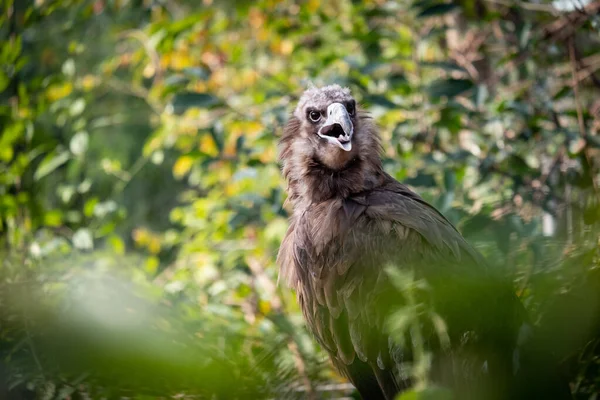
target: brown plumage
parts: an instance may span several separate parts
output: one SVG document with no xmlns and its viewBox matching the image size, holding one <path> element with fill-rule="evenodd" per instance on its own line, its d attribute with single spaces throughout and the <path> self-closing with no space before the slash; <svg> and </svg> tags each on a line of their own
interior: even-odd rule
<svg viewBox="0 0 600 400">
<path fill-rule="evenodd" d="M 389 311 L 403 303 L 403 297 L 391 284 L 384 270 L 387 265 L 414 271 L 417 277 L 427 279 L 431 289 L 431 306 L 446 319 L 451 348 L 444 350 L 433 326 L 424 319 L 422 325 L 427 348 L 433 355 L 430 372 L 433 379 L 454 389 L 463 398 L 480 398 L 483 393 L 504 399 L 513 365 L 517 331 L 522 319 L 520 305 L 508 286 L 494 278 L 479 255 L 464 239 L 448 220 L 407 187 L 394 179 L 384 171 L 380 158 L 381 145 L 375 124 L 365 112 L 357 110 L 349 90 L 333 85 L 306 90 L 285 129 L 280 144 L 280 157 L 288 187 L 288 199 L 293 209 L 289 229 L 281 245 L 278 257 L 281 278 L 297 291 L 298 300 L 308 325 L 318 341 L 328 352 L 335 367 L 352 382 L 365 399 L 392 399 L 394 395 L 412 384 L 410 375 L 403 368 L 403 363 L 412 361 L 411 337 L 407 336 L 405 345 L 391 341 L 384 326 Z M 498 303 L 505 314 L 497 315 Z"/>
</svg>

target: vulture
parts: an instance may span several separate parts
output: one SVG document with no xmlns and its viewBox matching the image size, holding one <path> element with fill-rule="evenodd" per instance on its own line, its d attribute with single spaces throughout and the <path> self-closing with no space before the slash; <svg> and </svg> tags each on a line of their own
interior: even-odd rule
<svg viewBox="0 0 600 400">
<path fill-rule="evenodd" d="M 528 330 L 523 308 L 510 283 L 488 266 L 482 257 L 441 213 L 406 186 L 384 171 L 381 158 L 382 148 L 376 125 L 368 113 L 359 109 L 349 89 L 334 84 L 320 88 L 313 87 L 304 92 L 284 129 L 279 144 L 279 155 L 291 210 L 290 224 L 277 255 L 280 278 L 296 291 L 298 301 L 308 327 L 318 342 L 328 353 L 335 368 L 354 385 L 363 399 L 391 399 L 416 384 L 411 368 L 416 358 L 415 347 L 421 346 L 427 354 L 428 377 L 435 385 L 450 388 L 457 399 L 516 399 L 514 381 L 522 362 L 519 351 L 519 342 Z M 390 271 L 404 271 L 425 284 L 414 303 L 392 281 Z M 394 311 L 409 308 L 417 318 L 417 324 L 394 335 L 387 321 Z"/>
</svg>

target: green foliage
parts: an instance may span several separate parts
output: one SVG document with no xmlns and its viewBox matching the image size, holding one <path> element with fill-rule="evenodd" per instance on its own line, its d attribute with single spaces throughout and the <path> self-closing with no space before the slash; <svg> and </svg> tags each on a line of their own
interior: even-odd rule
<svg viewBox="0 0 600 400">
<path fill-rule="evenodd" d="M 0 4 L 0 239 L 2 264 L 0 278 L 0 371 L 11 394 L 33 392 L 41 398 L 91 397 L 198 396 L 226 398 L 329 398 L 349 392 L 305 330 L 292 292 L 277 286 L 275 255 L 287 227 L 284 188 L 276 158 L 276 140 L 298 96 L 310 82 L 346 84 L 380 124 L 386 170 L 412 186 L 456 224 L 471 243 L 515 282 L 516 292 L 547 336 L 540 349 L 555 349 L 571 377 L 575 398 L 590 399 L 600 388 L 598 300 L 598 196 L 599 143 L 598 2 L 589 2 L 580 10 L 558 10 L 556 4 L 503 1 L 292 1 L 222 2 L 202 1 L 2 0 Z M 418 316 L 432 319 L 442 340 L 445 326 L 435 313 L 413 299 L 390 320 L 391 332 L 418 331 Z M 427 379 L 426 350 L 412 369 L 422 386 L 400 398 L 448 398 L 445 389 L 433 387 Z M 395 276 L 398 285 L 408 285 L 407 297 L 415 290 L 411 276 Z"/>
</svg>

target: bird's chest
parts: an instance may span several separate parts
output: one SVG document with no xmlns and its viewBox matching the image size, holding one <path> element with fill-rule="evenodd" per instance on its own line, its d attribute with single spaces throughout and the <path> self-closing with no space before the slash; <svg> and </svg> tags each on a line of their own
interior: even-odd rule
<svg viewBox="0 0 600 400">
<path fill-rule="evenodd" d="M 389 255 L 388 239 L 382 229 L 381 223 L 368 217 L 365 207 L 347 200 L 340 200 L 329 203 L 320 204 L 306 210 L 299 218 L 294 252 L 297 256 L 297 267 L 301 272 L 300 281 L 306 284 L 317 285 L 329 279 L 331 275 L 338 276 L 342 281 L 352 268 L 360 268 L 365 272 L 385 262 Z"/>
<path fill-rule="evenodd" d="M 382 270 L 392 258 L 390 237 L 382 229 L 381 222 L 368 216 L 365 207 L 354 204 L 333 203 L 306 210 L 295 222 L 296 228 L 294 246 L 297 296 L 308 325 L 320 343 L 332 353 L 345 354 L 344 351 L 336 348 L 336 337 L 348 335 L 352 323 L 355 329 L 373 330 L 379 332 L 384 312 L 376 305 L 383 294 L 387 293 L 389 282 Z M 366 315 L 365 310 L 379 310 L 377 315 L 373 314 Z M 349 341 L 340 339 L 343 344 Z"/>
</svg>

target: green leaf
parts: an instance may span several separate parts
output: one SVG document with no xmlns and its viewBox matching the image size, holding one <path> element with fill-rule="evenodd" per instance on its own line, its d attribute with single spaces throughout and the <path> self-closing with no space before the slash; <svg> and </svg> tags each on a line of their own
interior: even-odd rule
<svg viewBox="0 0 600 400">
<path fill-rule="evenodd" d="M 431 97 L 440 97 L 444 96 L 450 98 L 458 95 L 470 89 L 474 86 L 472 81 L 465 79 L 442 79 L 434 81 L 427 90 Z"/>
<path fill-rule="evenodd" d="M 418 320 L 418 308 L 415 306 L 406 306 L 392 313 L 387 321 L 386 329 L 396 338 L 401 338 L 412 324 Z"/>
<path fill-rule="evenodd" d="M 69 160 L 71 156 L 68 151 L 63 151 L 59 153 L 54 152 L 45 157 L 40 164 L 34 174 L 34 180 L 39 180 L 51 173 Z"/>
<path fill-rule="evenodd" d="M 71 105 L 69 109 L 69 112 L 71 116 L 75 117 L 79 115 L 84 111 L 86 104 L 85 100 L 83 98 L 79 98 L 74 101 Z"/>
<path fill-rule="evenodd" d="M 61 225 L 63 221 L 63 213 L 59 210 L 53 210 L 46 212 L 44 215 L 44 225 L 52 227 L 57 227 Z"/>
<path fill-rule="evenodd" d="M 186 77 L 181 75 L 171 75 L 166 78 L 164 82 L 165 86 L 182 86 L 188 83 L 189 83 L 189 78 Z"/>
<path fill-rule="evenodd" d="M 10 80 L 6 74 L 4 72 L 0 71 L 0 92 L 5 90 L 4 89 L 10 84 Z"/>
<path fill-rule="evenodd" d="M 591 135 L 586 135 L 586 145 L 594 148 L 600 148 L 600 137 Z"/>
<path fill-rule="evenodd" d="M 206 93 L 202 93 L 184 92 L 176 95 L 175 96 L 172 103 L 173 109 L 176 114 L 181 114 L 185 112 L 188 108 L 211 108 L 216 106 L 222 104 L 220 100 L 216 96 Z"/>
<path fill-rule="evenodd" d="M 383 95 L 371 95 L 364 98 L 365 103 L 373 105 L 380 106 L 386 108 L 397 108 L 397 105 Z"/>
<path fill-rule="evenodd" d="M 465 69 L 456 64 L 456 63 L 448 61 L 434 61 L 430 62 L 424 61 L 420 63 L 421 66 L 427 68 L 427 67 L 432 68 L 439 68 L 445 71 L 451 71 L 449 72 L 456 71 L 465 72 Z"/>
<path fill-rule="evenodd" d="M 210 76 L 210 72 L 207 69 L 199 67 L 188 67 L 183 70 L 183 73 L 188 76 L 191 77 L 203 80 L 207 80 Z"/>
<path fill-rule="evenodd" d="M 459 5 L 452 3 L 448 4 L 445 3 L 441 4 L 436 4 L 428 7 L 420 11 L 417 15 L 418 18 L 430 17 L 434 16 L 438 16 L 446 14 L 454 10 Z"/>
<path fill-rule="evenodd" d="M 572 87 L 565 85 L 567 86 L 563 86 L 552 98 L 552 100 L 556 101 L 568 96 L 572 95 L 573 90 Z"/>
<path fill-rule="evenodd" d="M 84 215 L 89 218 L 93 215 L 95 207 L 99 203 L 99 199 L 97 197 L 93 197 L 86 201 L 84 205 Z"/>
<path fill-rule="evenodd" d="M 444 186 L 446 190 L 446 191 L 450 192 L 454 191 L 456 183 L 456 175 L 455 171 L 448 169 L 444 171 Z"/>
<path fill-rule="evenodd" d="M 6 162 L 7 162 L 11 161 L 14 155 L 14 151 L 12 147 L 4 146 L 0 148 L 0 160 Z"/>
</svg>

